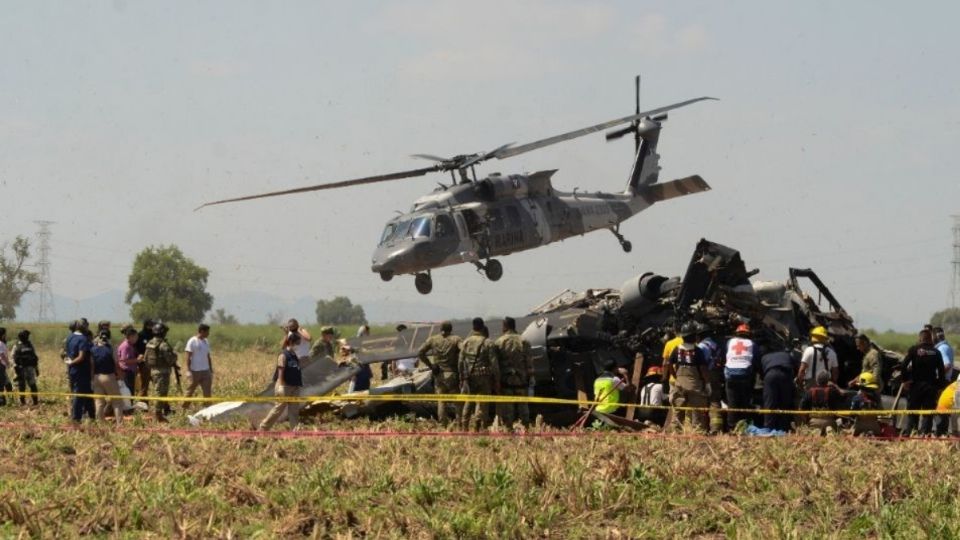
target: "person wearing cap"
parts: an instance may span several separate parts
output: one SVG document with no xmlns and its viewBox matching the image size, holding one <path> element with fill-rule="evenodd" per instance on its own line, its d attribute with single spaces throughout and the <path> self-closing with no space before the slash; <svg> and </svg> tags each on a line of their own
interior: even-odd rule
<svg viewBox="0 0 960 540">
<path fill-rule="evenodd" d="M 461 393 L 466 394 L 483 396 L 499 393 L 500 377 L 498 362 L 494 359 L 491 351 L 492 345 L 483 333 L 485 324 L 482 318 L 477 317 L 472 320 L 472 332 L 461 344 L 458 362 L 458 371 L 460 375 Z M 461 417 L 462 427 L 478 429 L 487 425 L 489 419 L 490 404 L 486 402 L 466 402 Z"/>
<path fill-rule="evenodd" d="M 696 326 L 688 322 L 681 329 L 681 337 L 683 341 L 673 352 L 671 356 L 663 365 L 662 380 L 669 385 L 670 376 L 675 376 L 676 381 L 671 398 L 673 407 L 686 407 L 705 408 L 708 404 L 707 383 L 708 385 L 707 361 L 701 349 L 696 346 Z M 681 424 L 687 419 L 692 419 L 693 425 L 705 431 L 709 428 L 706 412 L 701 411 L 690 412 L 683 410 L 673 410 L 676 424 Z"/>
<path fill-rule="evenodd" d="M 796 380 L 799 387 L 812 388 L 815 384 L 815 375 L 821 371 L 826 371 L 830 376 L 832 382 L 836 383 L 839 375 L 839 366 L 836 353 L 829 343 L 829 336 L 824 326 L 817 326 L 810 331 L 811 344 L 804 349 Z"/>
<path fill-rule="evenodd" d="M 189 383 L 185 397 L 192 397 L 199 386 L 205 398 L 210 398 L 212 394 L 212 379 L 214 371 L 208 338 L 210 333 L 210 326 L 202 323 L 198 325 L 196 336 L 192 336 L 187 342 L 184 350 L 186 354 L 186 364 L 189 376 Z"/>
<path fill-rule="evenodd" d="M 71 415 L 72 421 L 76 424 L 80 424 L 84 415 L 88 416 L 91 420 L 95 420 L 95 408 L 93 399 L 81 394 L 92 394 L 93 363 L 90 356 L 92 345 L 87 336 L 87 328 L 85 319 L 74 322 L 74 330 L 67 340 L 65 351 L 71 393 L 80 395 L 74 395 L 72 399 Z"/>
<path fill-rule="evenodd" d="M 760 359 L 760 371 L 763 381 L 763 408 L 767 410 L 792 410 L 796 404 L 794 379 L 797 361 L 781 344 L 775 342 L 777 347 L 765 353 Z M 792 415 L 784 414 L 764 413 L 764 428 L 782 431 L 790 431 Z"/>
<path fill-rule="evenodd" d="M 531 356 L 530 343 L 523 339 L 516 331 L 516 321 L 511 317 L 505 317 L 502 322 L 502 334 L 493 343 L 492 352 L 500 374 L 500 395 L 526 397 L 534 376 L 534 369 Z M 496 407 L 496 413 L 503 425 L 510 428 L 517 419 L 525 426 L 529 426 L 530 421 L 529 406 L 527 402 L 515 402 L 511 403 L 498 403 Z"/>
<path fill-rule="evenodd" d="M 925 329 L 919 332 L 917 344 L 910 347 L 901 364 L 901 377 L 904 389 L 908 391 L 908 410 L 934 410 L 942 388 L 946 386 L 941 352 L 933 346 L 932 333 Z M 906 420 L 901 433 L 905 435 L 910 435 L 916 425 L 921 436 L 932 432 L 933 416 L 928 414 L 921 415 L 911 414 L 906 416 Z"/>
<path fill-rule="evenodd" d="M 285 341 L 286 345 L 276 361 L 276 375 L 275 396 L 280 397 L 295 398 L 299 396 L 303 383 L 300 360 L 296 353 L 296 349 L 301 339 L 300 333 L 291 332 Z M 266 432 L 286 411 L 290 429 L 293 430 L 297 428 L 299 421 L 300 402 L 278 401 L 259 424 L 258 429 Z"/>
<path fill-rule="evenodd" d="M 418 357 L 432 372 L 435 393 L 443 395 L 456 394 L 459 390 L 458 359 L 462 340 L 459 336 L 452 334 L 452 324 L 449 320 L 441 323 L 440 333 L 429 337 L 418 350 Z M 449 404 L 438 402 L 437 407 L 438 422 L 446 423 Z M 459 407 L 454 406 L 454 420 L 459 422 Z"/>
<path fill-rule="evenodd" d="M 861 375 L 849 381 L 847 386 L 853 387 L 857 385 L 863 373 L 868 372 L 872 374 L 872 379 L 878 388 L 883 388 L 882 369 L 881 357 L 879 352 L 872 344 L 868 336 L 861 333 L 856 338 L 855 343 L 857 350 L 863 354 L 861 371 Z"/>
<path fill-rule="evenodd" d="M 306 363 L 313 354 L 311 350 L 311 344 L 312 338 L 308 330 L 300 325 L 297 319 L 291 318 L 283 328 L 285 332 L 284 337 L 285 341 L 291 333 L 298 333 L 301 339 L 295 352 L 302 363 Z M 328 356 L 333 356 L 332 350 Z M 281 347 L 285 349 L 285 342 Z"/>
<path fill-rule="evenodd" d="M 111 332 L 108 326 L 99 326 L 98 334 L 93 343 L 90 353 L 93 364 L 93 392 L 99 396 L 95 400 L 95 414 L 98 421 L 105 420 L 108 406 L 112 407 L 115 422 L 119 424 L 123 417 L 123 406 L 118 381 L 123 375 L 115 359 L 115 352 L 110 342 Z M 116 396 L 116 398 L 109 399 L 103 396 Z"/>
<path fill-rule="evenodd" d="M 751 338 L 751 330 L 748 324 L 743 323 L 736 328 L 734 337 L 727 341 L 725 352 L 724 376 L 726 389 L 727 405 L 732 409 L 751 409 L 753 405 L 753 397 L 755 385 L 757 367 L 760 357 L 758 348 Z M 728 413 L 728 427 L 732 429 L 741 421 L 748 418 L 748 413 L 733 410 Z"/>
<path fill-rule="evenodd" d="M 946 338 L 943 327 L 934 327 L 933 332 L 935 346 L 940 352 L 943 358 L 945 375 L 947 381 L 953 381 L 954 377 L 954 351 Z"/>
<path fill-rule="evenodd" d="M 332 359 L 336 357 L 336 345 L 335 341 L 336 331 L 332 326 L 325 326 L 321 328 L 321 338 L 309 349 L 309 358 L 323 358 L 328 357 Z"/>
<path fill-rule="evenodd" d="M 22 328 L 17 335 L 18 342 L 12 347 L 10 352 L 17 378 L 17 387 L 20 394 L 19 398 L 21 405 L 26 405 L 25 389 L 29 386 L 33 405 L 38 405 L 38 395 L 37 378 L 39 374 L 39 359 L 35 349 L 30 339 L 30 331 Z"/>
<path fill-rule="evenodd" d="M 637 408 L 636 418 L 640 421 L 648 421 L 661 426 L 664 424 L 666 417 L 666 409 L 658 408 L 667 404 L 663 389 L 662 376 L 663 371 L 661 366 L 652 366 L 647 369 L 646 373 L 641 381 L 641 386 L 639 392 L 639 403 L 641 407 Z"/>
</svg>

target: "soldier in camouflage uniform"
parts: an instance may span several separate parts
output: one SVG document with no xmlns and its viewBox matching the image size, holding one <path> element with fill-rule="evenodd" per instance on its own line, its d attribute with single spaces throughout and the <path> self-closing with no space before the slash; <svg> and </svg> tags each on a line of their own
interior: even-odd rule
<svg viewBox="0 0 960 540">
<path fill-rule="evenodd" d="M 428 338 L 420 348 L 418 354 L 420 361 L 430 368 L 433 374 L 433 382 L 436 394 L 456 394 L 459 390 L 460 384 L 458 370 L 458 366 L 461 338 L 452 334 L 452 324 L 448 321 L 441 323 L 441 333 Z M 437 408 L 439 422 L 446 422 L 448 404 L 438 401 Z M 454 419 L 459 421 L 459 414 L 458 407 L 455 407 Z"/>
<path fill-rule="evenodd" d="M 522 338 L 516 331 L 516 321 L 510 317 L 505 317 L 502 324 L 502 335 L 494 342 L 493 353 L 499 369 L 501 390 L 499 394 L 511 396 L 527 396 L 530 381 L 534 374 L 533 366 L 530 354 L 530 344 Z M 524 426 L 529 425 L 530 417 L 528 404 L 524 402 L 517 403 L 497 403 L 497 413 L 503 425 L 509 427 L 519 418 Z"/>
<path fill-rule="evenodd" d="M 336 357 L 336 345 L 335 341 L 336 331 L 333 327 L 326 326 L 321 329 L 321 339 L 316 342 L 312 347 L 310 351 L 310 358 L 320 358 L 329 357 L 332 359 Z"/>
<path fill-rule="evenodd" d="M 475 318 L 472 322 L 473 332 L 462 343 L 460 349 L 458 369 L 460 375 L 461 393 L 477 395 L 491 395 L 499 391 L 499 384 L 500 380 L 499 367 L 492 354 L 492 343 L 482 334 L 485 327 L 483 319 Z M 489 419 L 490 403 L 469 402 L 464 405 L 461 421 L 464 428 L 474 426 L 478 429 L 486 425 Z"/>
<path fill-rule="evenodd" d="M 151 380 L 157 396 L 166 398 L 169 394 L 170 380 L 172 372 L 175 368 L 177 360 L 177 355 L 173 348 L 166 339 L 168 328 L 164 323 L 156 323 L 153 328 L 153 337 L 147 342 L 144 359 L 151 372 Z M 165 422 L 167 416 L 171 410 L 169 402 L 161 401 L 155 405 L 156 417 L 158 421 Z"/>
</svg>

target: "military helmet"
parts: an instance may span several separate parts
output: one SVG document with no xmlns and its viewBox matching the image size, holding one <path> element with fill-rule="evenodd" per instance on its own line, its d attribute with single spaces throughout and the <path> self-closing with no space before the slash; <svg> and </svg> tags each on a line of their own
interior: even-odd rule
<svg viewBox="0 0 960 540">
<path fill-rule="evenodd" d="M 29 341 L 29 340 L 31 333 L 28 329 L 22 329 L 18 332 L 17 336 L 18 340 L 23 341 Z"/>
<path fill-rule="evenodd" d="M 153 334 L 161 337 L 165 335 L 169 329 L 169 327 L 161 321 L 156 321 L 152 328 Z"/>
<path fill-rule="evenodd" d="M 681 337 L 686 338 L 691 337 L 695 337 L 699 332 L 699 325 L 695 322 L 691 321 L 683 324 L 680 330 Z"/>
</svg>

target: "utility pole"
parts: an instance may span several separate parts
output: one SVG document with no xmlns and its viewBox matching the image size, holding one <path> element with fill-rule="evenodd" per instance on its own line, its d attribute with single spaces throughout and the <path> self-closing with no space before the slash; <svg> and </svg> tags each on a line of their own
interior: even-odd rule
<svg viewBox="0 0 960 540">
<path fill-rule="evenodd" d="M 960 294 L 960 215 L 953 215 L 953 252 L 952 269 L 951 308 L 957 308 L 958 294 Z"/>
<path fill-rule="evenodd" d="M 50 271 L 51 264 L 50 259 L 50 239 L 51 235 L 50 226 L 55 223 L 51 221 L 39 220 L 34 222 L 40 227 L 37 234 L 38 248 L 38 260 L 37 265 L 39 269 L 40 289 L 39 294 L 37 320 L 41 322 L 49 322 L 56 319 L 53 297 L 52 282 Z"/>
</svg>

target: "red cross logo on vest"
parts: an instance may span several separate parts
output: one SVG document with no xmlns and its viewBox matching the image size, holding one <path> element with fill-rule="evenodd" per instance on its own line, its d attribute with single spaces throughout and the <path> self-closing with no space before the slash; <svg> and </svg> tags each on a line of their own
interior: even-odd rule
<svg viewBox="0 0 960 540">
<path fill-rule="evenodd" d="M 732 345 L 731 349 L 737 356 L 741 356 L 750 349 L 742 340 L 736 340 L 734 344 Z"/>
</svg>

